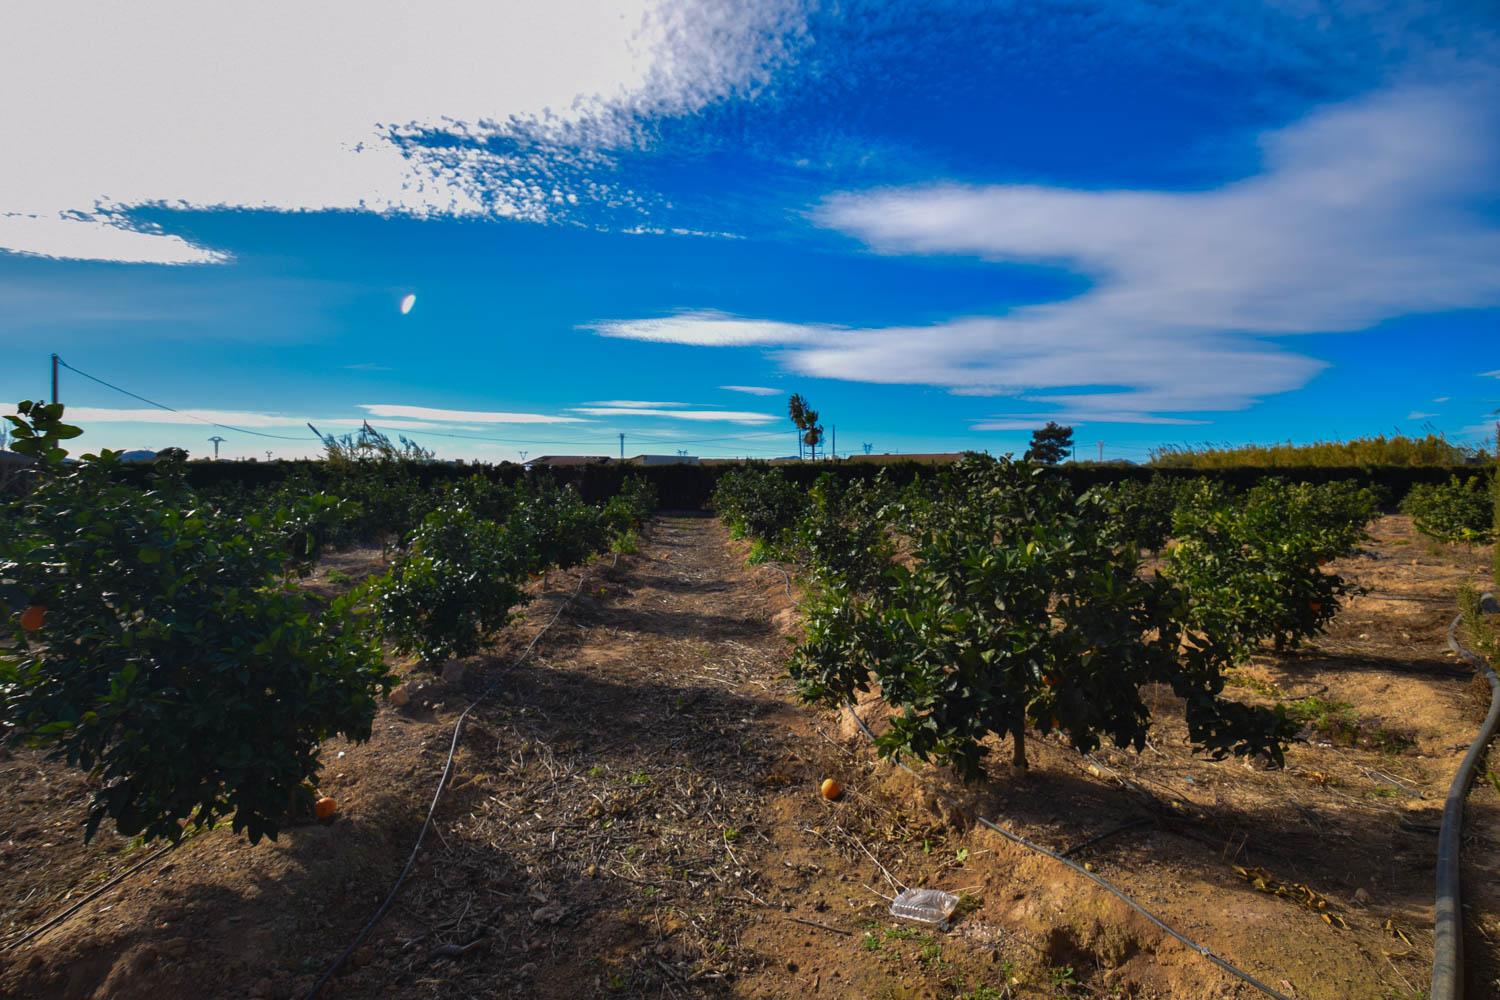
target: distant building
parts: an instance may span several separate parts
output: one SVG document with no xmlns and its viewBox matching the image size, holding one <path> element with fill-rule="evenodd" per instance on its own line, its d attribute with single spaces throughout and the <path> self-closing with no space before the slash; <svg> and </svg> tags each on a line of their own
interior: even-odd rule
<svg viewBox="0 0 1500 1000">
<path fill-rule="evenodd" d="M 606 456 L 562 455 L 546 455 L 525 462 L 526 467 L 541 466 L 557 467 L 599 465 L 611 464 L 612 459 Z"/>
<path fill-rule="evenodd" d="M 643 454 L 624 459 L 621 464 L 648 466 L 654 466 L 680 464 L 697 465 L 700 460 L 695 456 L 671 455 L 653 455 Z"/>
<path fill-rule="evenodd" d="M 862 462 L 878 464 L 897 464 L 911 462 L 922 464 L 942 465 L 955 463 L 963 458 L 964 452 L 943 453 L 851 454 L 839 459 L 845 462 Z"/>
<path fill-rule="evenodd" d="M 616 464 L 621 465 L 654 466 L 682 464 L 698 465 L 700 460 L 695 456 L 642 454 L 619 460 L 604 456 L 566 455 L 555 455 L 541 456 L 524 463 L 529 468 L 534 466 L 567 467 Z"/>
</svg>

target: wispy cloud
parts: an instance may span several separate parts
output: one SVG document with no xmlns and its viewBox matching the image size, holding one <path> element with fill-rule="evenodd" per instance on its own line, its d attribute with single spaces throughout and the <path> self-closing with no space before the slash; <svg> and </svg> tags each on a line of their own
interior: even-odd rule
<svg viewBox="0 0 1500 1000">
<path fill-rule="evenodd" d="M 1057 421 L 1065 425 L 1078 426 L 1094 423 L 1130 423 L 1173 426 L 1205 424 L 1209 421 L 1152 415 L 1133 412 L 1085 411 L 1081 410 L 1026 414 L 1010 414 L 984 419 L 971 424 L 970 429 L 974 431 L 1008 431 L 1037 429 L 1049 421 Z"/>
<path fill-rule="evenodd" d="M 475 424 L 550 424 L 587 422 L 578 418 L 558 415 L 521 412 L 456 410 L 406 405 L 384 404 L 360 404 L 360 408 L 375 417 L 388 418 L 408 418 L 438 422 L 463 422 Z"/>
<path fill-rule="evenodd" d="M 95 424 L 145 424 L 184 427 L 204 427 L 207 434 L 209 424 L 222 424 L 258 430 L 269 429 L 290 429 L 301 432 L 309 422 L 325 432 L 331 429 L 357 428 L 365 422 L 362 418 L 330 416 L 308 416 L 269 412 L 208 409 L 187 409 L 172 411 L 150 408 L 124 408 L 71 406 L 66 409 L 69 420 L 85 427 Z M 406 420 L 381 420 L 380 427 L 401 430 L 457 430 L 480 431 L 481 427 Z"/>
<path fill-rule="evenodd" d="M 976 256 L 998 264 L 1046 262 L 1088 273 L 1096 284 L 1078 298 L 927 326 L 858 328 L 748 318 L 701 310 L 663 317 L 598 322 L 589 327 L 601 335 L 689 345 L 771 347 L 784 368 L 805 375 L 874 383 L 936 384 L 962 395 L 1008 395 L 1052 406 L 1076 419 L 1160 422 L 1164 414 L 1244 409 L 1265 396 L 1302 387 L 1326 366 L 1322 361 L 1287 350 L 1275 338 L 1295 333 L 1358 330 L 1400 315 L 1478 307 L 1500 302 L 1500 226 L 1476 208 L 1500 188 L 1495 129 L 1473 92 L 1408 89 L 1328 108 L 1263 137 L 1263 172 L 1208 192 L 1086 191 L 1016 185 L 895 188 L 830 197 L 812 214 L 816 223 L 853 235 L 883 254 Z"/>
<path fill-rule="evenodd" d="M 1435 413 L 1413 410 L 1408 413 L 1406 420 L 1425 420 L 1439 415 Z"/>
<path fill-rule="evenodd" d="M 723 390 L 758 396 L 773 396 L 778 395 L 783 391 L 768 387 L 754 386 L 732 385 L 724 385 L 718 387 Z"/>
<path fill-rule="evenodd" d="M 794 0 L 660 2 L 656 0 L 554 0 L 545 5 L 475 4 L 460 0 L 335 0 L 313 4 L 274 0 L 247 18 L 215 5 L 169 0 L 127 8 L 58 1 L 6 10 L 0 74 L 0 133 L 18 138 L 0 159 L 0 249 L 56 257 L 173 264 L 217 264 L 226 254 L 130 220 L 129 209 L 140 206 L 354 211 L 546 220 L 583 200 L 629 200 L 605 180 L 581 175 L 603 148 L 630 141 L 638 120 L 690 111 L 762 86 L 797 38 L 803 15 Z M 329 52 L 338 52 L 338 73 L 329 73 Z M 267 70 L 267 52 L 276 53 L 274 73 Z"/>
<path fill-rule="evenodd" d="M 684 407 L 690 405 L 682 402 L 662 401 L 614 400 L 589 401 L 586 406 L 597 407 L 635 409 L 671 408 Z"/>
<path fill-rule="evenodd" d="M 308 418 L 274 413 L 210 409 L 185 409 L 177 412 L 148 408 L 117 408 L 68 405 L 66 414 L 69 421 L 85 426 L 92 423 L 130 423 L 187 425 L 206 422 L 228 424 L 257 429 L 293 426 L 301 426 Z"/>
<path fill-rule="evenodd" d="M 362 371 L 389 371 L 394 370 L 389 366 L 371 362 L 351 364 L 342 366 L 345 370 Z"/>
<path fill-rule="evenodd" d="M 767 423 L 782 419 L 774 415 L 748 411 L 660 409 L 629 407 L 577 407 L 573 411 L 593 416 L 623 417 L 628 416 L 650 416 L 697 422 L 725 422 L 751 425 Z"/>
<path fill-rule="evenodd" d="M 1447 396 L 1442 396 L 1433 398 L 1432 402 L 1436 404 L 1441 404 L 1446 403 L 1450 401 L 1451 397 Z"/>
</svg>

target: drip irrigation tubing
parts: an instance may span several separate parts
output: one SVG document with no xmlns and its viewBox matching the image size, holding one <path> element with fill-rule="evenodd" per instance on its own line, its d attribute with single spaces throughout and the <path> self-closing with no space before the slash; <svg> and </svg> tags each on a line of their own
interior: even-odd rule
<svg viewBox="0 0 1500 1000">
<path fill-rule="evenodd" d="M 307 994 L 307 1000 L 314 1000 L 338 971 L 364 942 L 393 904 L 417 860 L 425 837 L 433 824 L 439 803 L 451 777 L 455 756 L 466 720 L 478 705 L 494 691 L 509 674 L 510 670 L 501 670 L 464 710 L 456 721 L 444 766 L 422 825 L 409 855 L 395 882 L 377 909 L 348 945 L 323 973 Z M 580 573 L 578 584 L 573 592 L 559 606 L 547 623 L 530 641 L 520 655 L 510 666 L 511 670 L 521 665 L 531 654 L 539 640 L 547 633 L 582 590 L 588 573 Z M 610 569 L 617 565 L 619 553 L 615 553 Z"/>
<path fill-rule="evenodd" d="M 1446 637 L 1450 649 L 1473 667 L 1478 675 L 1484 676 L 1492 689 L 1488 714 L 1455 775 L 1448 793 L 1439 834 L 1434 917 L 1434 953 L 1430 1000 L 1462 1000 L 1464 994 L 1463 971 L 1463 932 L 1460 867 L 1464 804 L 1477 766 L 1500 724 L 1500 679 L 1486 659 L 1459 643 L 1457 631 L 1465 615 L 1459 614 L 1450 624 Z M 1496 597 L 1487 592 L 1480 599 L 1480 613 L 1496 613 Z"/>
<path fill-rule="evenodd" d="M 181 845 L 184 841 L 180 840 L 164 846 L 108 880 L 68 908 L 55 915 L 17 939 L 10 941 L 0 948 L 0 952 L 9 951 L 22 945 L 35 938 L 58 924 L 107 891 L 120 883 L 137 871 L 160 859 L 166 854 Z"/>
<path fill-rule="evenodd" d="M 1291 998 L 1257 979 L 1165 922 L 1113 883 L 1066 856 L 1091 842 L 1087 841 L 1070 851 L 1058 853 L 1009 830 L 981 815 L 975 814 L 975 821 L 1017 845 L 1052 859 L 1076 872 L 1112 894 L 1156 927 L 1221 969 L 1276 1000 L 1291 1000 Z M 846 702 L 844 708 L 873 746 L 877 737 L 857 712 L 854 705 Z M 774 563 L 765 563 L 785 576 L 787 592 L 794 604 L 798 604 L 793 594 L 790 573 L 783 567 Z M 934 795 L 954 810 L 963 811 L 961 806 L 939 790 L 933 789 Z M 903 761 L 897 759 L 893 762 L 919 781 L 924 779 Z"/>
</svg>

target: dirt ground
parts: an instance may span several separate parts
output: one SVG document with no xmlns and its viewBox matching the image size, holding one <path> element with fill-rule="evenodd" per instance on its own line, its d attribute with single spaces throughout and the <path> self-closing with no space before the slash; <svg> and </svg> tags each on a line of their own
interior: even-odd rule
<svg viewBox="0 0 1500 1000">
<path fill-rule="evenodd" d="M 404 706 L 383 706 L 368 744 L 327 746 L 322 789 L 340 801 L 340 817 L 252 847 L 219 829 L 193 839 L 32 942 L 0 954 L 0 997 L 301 997 L 369 919 L 402 867 L 426 812 L 459 712 L 487 684 L 497 685 L 470 717 L 435 825 L 396 904 L 326 991 L 344 997 L 740 997 L 955 998 L 1052 997 L 1227 998 L 1259 995 L 1165 935 L 1085 878 L 974 823 L 975 813 L 1087 864 L 1181 931 L 1292 998 L 1420 998 L 1430 976 L 1432 871 L 1443 795 L 1486 701 L 1444 646 L 1458 583 L 1483 579 L 1486 552 L 1431 546 L 1395 516 L 1378 521 L 1369 550 L 1334 567 L 1368 588 L 1311 648 L 1262 658 L 1236 672 L 1230 691 L 1248 701 L 1290 703 L 1308 722 L 1282 771 L 1194 757 L 1169 692 L 1150 692 L 1159 713 L 1147 751 L 1080 755 L 1061 742 L 1032 740 L 1029 772 L 993 764 L 989 782 L 963 788 L 938 769 L 919 766 L 920 780 L 879 760 L 848 716 L 798 705 L 784 673 L 797 615 L 785 579 L 775 567 L 745 565 L 745 550 L 708 517 L 659 517 L 638 553 L 536 583 L 537 598 L 489 654 L 466 661 L 463 681 L 411 680 Z M 139 846 L 106 832 L 82 846 L 85 780 L 28 752 L 0 758 L 0 947 L 144 855 Z M 1500 996 L 1500 782 L 1488 773 L 1471 794 L 1464 852 L 1470 996 Z M 947 888 L 964 899 L 952 929 L 943 933 L 890 919 L 887 900 L 902 886 Z M 321 588 L 366 571 L 379 554 L 347 554 L 312 581 Z M 848 789 L 834 804 L 816 793 L 825 776 Z M 561 613 L 523 663 L 518 655 L 561 606 Z M 883 706 L 869 702 L 860 711 L 878 728 Z"/>
</svg>

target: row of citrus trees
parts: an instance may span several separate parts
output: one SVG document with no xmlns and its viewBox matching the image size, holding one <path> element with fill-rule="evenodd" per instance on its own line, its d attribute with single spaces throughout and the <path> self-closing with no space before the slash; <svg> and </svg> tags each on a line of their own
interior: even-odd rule
<svg viewBox="0 0 1500 1000">
<path fill-rule="evenodd" d="M 122 834 L 173 839 L 227 817 L 254 842 L 308 809 L 321 743 L 334 734 L 367 740 L 378 699 L 394 682 L 383 657 L 386 645 L 435 662 L 475 653 L 523 601 L 527 576 L 579 563 L 636 530 L 655 505 L 652 487 L 635 480 L 601 509 L 544 480 L 504 488 L 479 476 L 418 495 L 388 469 L 406 503 L 388 571 L 328 602 L 295 585 L 327 548 L 361 535 L 368 516 L 361 499 L 287 489 L 240 502 L 193 492 L 174 463 L 160 463 L 145 489 L 122 482 L 115 452 L 68 460 L 62 443 L 82 432 L 64 423 L 62 406 L 23 402 L 12 422 L 14 449 L 38 460 L 0 512 L 0 740 L 38 745 L 99 778 L 84 832 L 89 837 L 108 816 Z M 374 473 L 355 471 L 350 493 L 385 500 Z"/>
<path fill-rule="evenodd" d="M 1075 493 L 1060 475 L 1024 462 L 975 456 L 899 492 L 881 480 L 844 485 L 828 475 L 810 491 L 798 491 L 772 469 L 727 474 L 715 496 L 715 506 L 734 532 L 754 538 L 761 551 L 801 562 L 810 582 L 803 636 L 791 668 L 805 697 L 838 705 L 875 686 L 898 713 L 879 741 L 882 751 L 953 763 L 965 776 L 979 775 L 988 735 L 1010 737 L 1014 764 L 1025 766 L 1025 734 L 1061 732 L 1086 753 L 1107 739 L 1119 746 L 1144 747 L 1150 716 L 1141 688 L 1153 682 L 1168 685 L 1183 699 L 1190 738 L 1212 756 L 1262 754 L 1278 762 L 1292 729 L 1281 710 L 1252 707 L 1221 697 L 1227 670 L 1265 642 L 1291 647 L 1322 630 L 1352 586 L 1326 564 L 1355 550 L 1378 507 L 1372 492 L 1342 483 L 1311 485 L 1269 480 L 1242 494 L 1210 482 L 1128 484 Z M 1164 550 L 1158 565 L 1145 569 L 1143 550 Z"/>
</svg>

